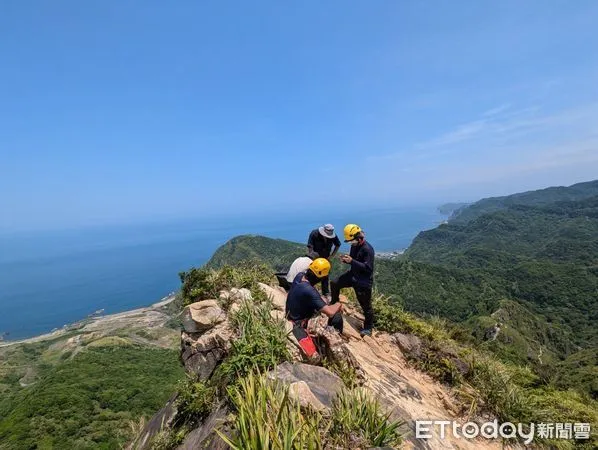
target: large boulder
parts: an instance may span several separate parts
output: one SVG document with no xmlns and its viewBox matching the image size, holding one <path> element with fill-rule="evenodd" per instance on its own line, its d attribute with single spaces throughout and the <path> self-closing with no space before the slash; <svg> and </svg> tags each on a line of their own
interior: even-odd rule
<svg viewBox="0 0 598 450">
<path fill-rule="evenodd" d="M 272 302 L 274 307 L 279 310 L 284 311 L 286 306 L 286 302 L 287 294 L 284 292 L 271 286 L 267 285 L 263 283 L 258 283 L 261 290 L 270 298 Z"/>
<path fill-rule="evenodd" d="M 209 378 L 218 364 L 222 361 L 230 349 L 234 333 L 226 320 L 214 328 L 203 334 L 197 333 L 188 333 L 184 331 L 181 334 L 181 360 L 187 372 L 197 375 L 199 379 L 204 380 Z"/>
<path fill-rule="evenodd" d="M 314 403 L 313 405 L 316 409 L 331 408 L 334 397 L 340 392 L 343 387 L 343 382 L 337 375 L 322 367 L 299 363 L 284 362 L 268 374 L 269 378 L 277 380 L 285 384 L 293 387 L 289 394 L 296 396 L 300 403 L 304 401 L 308 403 L 312 396 L 307 391 L 309 390 L 313 396 L 319 403 Z M 302 382 L 304 384 L 296 384 Z"/>
<path fill-rule="evenodd" d="M 181 317 L 182 324 L 185 331 L 189 333 L 201 333 L 211 329 L 218 324 L 224 321 L 226 317 L 216 300 L 205 300 L 188 305 L 184 308 Z"/>
<path fill-rule="evenodd" d="M 421 356 L 423 348 L 423 342 L 419 337 L 412 334 L 396 333 L 392 335 L 392 339 L 399 347 L 403 352 L 405 354 L 411 357 L 418 358 Z"/>
</svg>

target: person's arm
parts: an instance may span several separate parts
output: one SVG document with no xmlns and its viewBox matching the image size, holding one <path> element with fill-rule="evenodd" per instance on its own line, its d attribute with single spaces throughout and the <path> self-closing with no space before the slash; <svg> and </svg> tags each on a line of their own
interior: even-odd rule
<svg viewBox="0 0 598 450">
<path fill-rule="evenodd" d="M 334 248 L 330 256 L 330 258 L 334 257 L 337 253 L 340 248 L 341 244 L 339 239 L 337 235 L 334 239 L 333 246 L 334 244 Z"/>
<path fill-rule="evenodd" d="M 360 271 L 366 274 L 370 274 L 373 272 L 374 254 L 369 249 L 365 250 L 364 248 L 365 260 L 362 262 L 358 261 L 354 258 L 352 258 L 350 263 L 353 268 L 357 268 Z"/>
<path fill-rule="evenodd" d="M 337 313 L 341 311 L 343 306 L 342 303 L 338 302 L 332 305 L 327 305 L 320 309 L 319 313 L 320 312 L 324 314 L 328 317 L 330 318 L 332 317 Z"/>
</svg>

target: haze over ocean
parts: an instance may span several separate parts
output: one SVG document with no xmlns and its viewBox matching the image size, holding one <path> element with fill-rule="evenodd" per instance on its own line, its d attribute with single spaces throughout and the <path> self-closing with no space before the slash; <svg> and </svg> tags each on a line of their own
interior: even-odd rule
<svg viewBox="0 0 598 450">
<path fill-rule="evenodd" d="M 178 272 L 204 264 L 218 247 L 231 238 L 240 234 L 258 234 L 301 242 L 306 241 L 309 231 L 324 222 L 332 222 L 340 231 L 347 222 L 358 222 L 366 231 L 370 240 L 378 251 L 395 250 L 407 247 L 419 231 L 435 227 L 443 218 L 432 205 L 372 211 L 355 215 L 347 214 L 316 214 L 312 217 L 293 218 L 289 216 L 275 219 L 254 218 L 247 224 L 238 219 L 203 222 L 198 220 L 147 225 L 114 226 L 95 229 L 43 232 L 0 236 L 0 334 L 8 332 L 7 339 L 14 340 L 34 336 L 83 318 L 99 309 L 105 309 L 106 315 L 151 304 L 179 287 Z"/>
</svg>

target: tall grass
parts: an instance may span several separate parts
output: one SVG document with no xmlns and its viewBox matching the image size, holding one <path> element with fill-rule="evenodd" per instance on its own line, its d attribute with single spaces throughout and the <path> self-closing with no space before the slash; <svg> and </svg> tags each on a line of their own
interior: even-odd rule
<svg viewBox="0 0 598 450">
<path fill-rule="evenodd" d="M 299 449 L 304 450 L 318 450 L 323 448 L 319 427 L 322 422 L 322 415 L 312 410 L 302 411 L 298 403 L 293 401 L 289 397 L 289 389 L 273 382 L 268 380 L 265 376 L 249 373 L 236 387 L 230 388 L 229 396 L 236 411 L 234 422 L 235 435 L 230 439 L 218 431 L 222 439 L 234 450 L 266 450 L 270 449 L 283 450 Z"/>
<path fill-rule="evenodd" d="M 384 413 L 378 401 L 370 397 L 365 389 L 358 388 L 353 390 L 343 391 L 336 397 L 333 403 L 330 431 L 330 435 L 333 442 L 340 445 L 344 448 L 354 448 L 363 446 L 372 447 L 380 447 L 399 444 L 401 440 L 399 429 L 402 423 L 390 420 L 390 413 Z"/>
<path fill-rule="evenodd" d="M 260 450 L 264 449 L 281 450 L 293 449 L 312 450 L 327 448 L 366 448 L 380 446 L 397 445 L 402 440 L 398 430 L 401 424 L 390 420 L 390 416 L 382 411 L 380 404 L 362 389 L 350 390 L 342 393 L 334 400 L 332 409 L 328 415 L 324 415 L 310 408 L 304 409 L 295 401 L 289 397 L 289 388 L 276 383 L 262 375 L 251 373 L 236 386 L 229 389 L 229 396 L 236 412 L 233 427 L 237 433 L 233 436 L 228 437 L 219 432 L 220 436 L 235 450 Z"/>
</svg>

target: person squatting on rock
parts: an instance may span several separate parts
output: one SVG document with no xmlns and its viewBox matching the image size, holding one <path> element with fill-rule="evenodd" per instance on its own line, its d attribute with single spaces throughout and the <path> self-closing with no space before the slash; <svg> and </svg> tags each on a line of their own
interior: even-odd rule
<svg viewBox="0 0 598 450">
<path fill-rule="evenodd" d="M 314 285 L 329 274 L 330 268 L 330 262 L 323 258 L 316 258 L 309 266 L 307 270 L 296 275 L 289 292 L 287 296 L 285 312 L 286 318 L 293 323 L 293 334 L 299 343 L 303 352 L 309 357 L 316 355 L 316 348 L 314 343 L 307 331 L 308 321 L 319 312 L 325 314 L 329 319 L 328 324 L 340 332 L 343 331 L 342 304 L 329 305 L 322 298 L 319 292 L 315 289 Z"/>
<path fill-rule="evenodd" d="M 354 289 L 358 301 L 363 311 L 365 320 L 361 335 L 371 335 L 374 324 L 374 314 L 372 306 L 372 293 L 375 252 L 373 248 L 365 239 L 365 234 L 359 226 L 355 224 L 347 224 L 344 229 L 345 242 L 351 243 L 350 255 L 341 255 L 340 259 L 344 263 L 350 265 L 350 270 L 344 273 L 331 283 L 331 291 L 332 297 L 330 305 L 334 305 L 339 301 L 340 289 L 350 287 Z"/>
<path fill-rule="evenodd" d="M 313 255 L 315 259 L 319 257 L 329 260 L 336 255 L 341 245 L 341 243 L 335 232 L 334 226 L 331 224 L 326 224 L 316 229 L 312 230 L 309 236 L 307 245 L 308 255 Z M 321 284 L 322 294 L 330 300 L 329 276 L 322 277 Z"/>
</svg>

